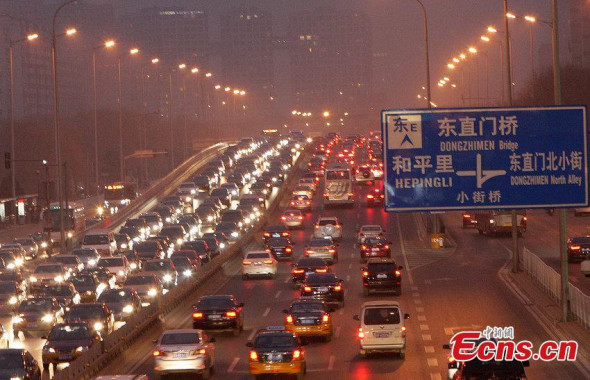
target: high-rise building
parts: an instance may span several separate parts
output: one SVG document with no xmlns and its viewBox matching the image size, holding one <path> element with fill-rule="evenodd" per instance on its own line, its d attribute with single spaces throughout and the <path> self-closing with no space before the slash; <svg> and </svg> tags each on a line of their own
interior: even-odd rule
<svg viewBox="0 0 590 380">
<path fill-rule="evenodd" d="M 243 88 L 247 88 L 250 95 L 265 97 L 273 96 L 273 57 L 272 18 L 271 13 L 254 8 L 231 9 L 220 16 L 220 28 L 221 44 L 220 55 L 222 59 L 222 73 L 225 80 Z"/>
<path fill-rule="evenodd" d="M 366 107 L 371 89 L 372 66 L 371 35 L 370 23 L 366 15 L 360 11 L 326 7 L 312 10 L 296 12 L 290 16 L 287 39 L 289 44 L 292 90 L 295 104 L 303 109 L 313 109 L 319 107 L 334 107 L 339 110 Z"/>
</svg>

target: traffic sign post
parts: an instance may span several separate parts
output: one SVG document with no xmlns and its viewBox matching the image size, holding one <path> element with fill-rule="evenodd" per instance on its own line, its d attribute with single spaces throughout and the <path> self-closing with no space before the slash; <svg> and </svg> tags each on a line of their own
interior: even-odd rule
<svg viewBox="0 0 590 380">
<path fill-rule="evenodd" d="M 478 209 L 510 209 L 582 207 L 588 205 L 588 184 L 586 106 L 552 106 L 544 107 L 478 108 L 458 109 L 382 110 L 382 124 L 384 159 L 385 206 L 387 211 L 432 211 Z"/>
</svg>

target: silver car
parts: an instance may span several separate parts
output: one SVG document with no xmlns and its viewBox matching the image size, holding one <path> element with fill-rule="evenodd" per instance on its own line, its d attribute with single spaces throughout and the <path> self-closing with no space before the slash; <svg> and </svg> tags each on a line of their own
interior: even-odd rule
<svg viewBox="0 0 590 380">
<path fill-rule="evenodd" d="M 214 365 L 215 359 L 215 338 L 209 338 L 204 331 L 192 329 L 180 329 L 176 330 L 166 330 L 156 342 L 156 346 L 153 352 L 154 365 L 153 370 L 155 379 L 159 380 L 163 375 L 183 373 L 199 375 L 204 379 L 209 379 L 211 374 L 211 370 Z"/>
</svg>

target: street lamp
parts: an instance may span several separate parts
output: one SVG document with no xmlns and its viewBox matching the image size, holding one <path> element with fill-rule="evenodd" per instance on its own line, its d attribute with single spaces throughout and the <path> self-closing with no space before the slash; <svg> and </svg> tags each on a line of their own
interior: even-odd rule
<svg viewBox="0 0 590 380">
<path fill-rule="evenodd" d="M 330 116 L 330 112 L 328 111 L 324 111 L 323 114 L 322 114 L 324 118 L 328 118 Z"/>
<path fill-rule="evenodd" d="M 12 41 L 9 42 L 9 54 L 10 88 L 10 118 L 11 140 L 11 157 L 12 163 L 11 170 L 12 190 L 11 194 L 12 198 L 16 198 L 16 183 L 15 146 L 15 139 L 14 94 L 14 73 L 13 52 L 13 48 L 16 44 L 27 41 L 31 41 L 35 40 L 39 37 L 38 34 L 30 34 L 24 38 Z"/>
<path fill-rule="evenodd" d="M 99 175 L 98 142 L 98 133 L 97 110 L 97 87 L 96 68 L 97 50 L 104 48 L 112 48 L 117 43 L 113 40 L 107 40 L 101 45 L 95 46 L 92 50 L 92 52 L 93 82 L 92 80 L 93 90 L 94 126 L 94 150 L 95 160 L 94 165 L 96 194 L 99 195 Z"/>
<path fill-rule="evenodd" d="M 125 177 L 125 173 L 123 147 L 123 131 L 122 108 L 122 88 L 121 65 L 121 60 L 124 55 L 119 55 L 118 58 L 118 104 L 119 108 L 118 112 L 119 121 L 118 119 L 119 129 L 119 150 L 120 172 L 120 181 L 124 183 Z M 131 48 L 128 53 L 132 56 L 139 53 L 139 48 Z"/>
<path fill-rule="evenodd" d="M 174 153 L 174 139 L 172 113 L 173 106 L 172 104 L 173 100 L 172 89 L 173 91 L 172 80 L 172 74 L 176 69 L 170 67 L 169 72 L 169 88 L 168 111 L 169 124 L 170 142 L 170 170 L 174 169 L 175 160 Z M 185 63 L 181 63 L 176 66 L 178 70 L 182 70 L 186 69 L 187 65 Z"/>
</svg>

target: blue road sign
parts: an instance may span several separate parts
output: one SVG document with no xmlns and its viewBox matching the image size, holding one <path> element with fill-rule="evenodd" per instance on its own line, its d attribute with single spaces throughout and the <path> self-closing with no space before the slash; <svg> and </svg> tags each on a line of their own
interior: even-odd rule
<svg viewBox="0 0 590 380">
<path fill-rule="evenodd" d="M 382 110 L 382 124 L 384 159 L 385 208 L 389 211 L 422 211 L 511 208 L 548 208 L 588 206 L 586 106 L 539 107 L 403 110 Z"/>
</svg>

